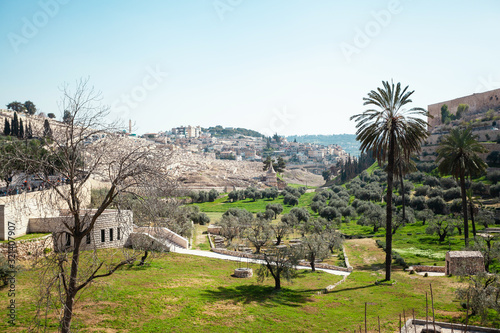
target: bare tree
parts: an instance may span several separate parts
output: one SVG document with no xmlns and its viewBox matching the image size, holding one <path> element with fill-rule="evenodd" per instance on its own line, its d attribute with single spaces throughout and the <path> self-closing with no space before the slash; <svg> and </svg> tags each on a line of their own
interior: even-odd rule
<svg viewBox="0 0 500 333">
<path fill-rule="evenodd" d="M 67 84 L 62 89 L 63 97 L 60 105 L 61 109 L 69 112 L 71 116 L 66 123 L 53 123 L 51 138 L 43 141 L 39 148 L 39 154 L 22 155 L 18 156 L 43 182 L 46 204 L 65 209 L 65 218 L 60 219 L 60 228 L 55 238 L 65 235 L 71 239 L 72 248 L 59 248 L 51 259 L 56 268 L 56 274 L 49 282 L 49 286 L 60 290 L 59 299 L 62 314 L 60 323 L 62 332 L 70 332 L 77 294 L 90 285 L 96 279 L 111 275 L 119 268 L 136 260 L 138 253 L 125 252 L 121 260 L 109 262 L 99 256 L 99 252 L 95 251 L 90 255 L 82 252 L 81 247 L 94 228 L 98 219 L 108 208 L 113 207 L 118 197 L 128 192 L 139 197 L 144 197 L 153 193 L 157 196 L 170 190 L 172 183 L 166 172 L 168 160 L 163 149 L 136 141 L 131 140 L 118 134 L 116 124 L 109 124 L 106 120 L 108 109 L 100 104 L 101 94 L 88 85 L 88 80 L 79 80 L 73 92 Z M 88 210 L 89 184 L 94 178 L 108 184 L 101 201 L 96 205 L 96 209 Z"/>
</svg>

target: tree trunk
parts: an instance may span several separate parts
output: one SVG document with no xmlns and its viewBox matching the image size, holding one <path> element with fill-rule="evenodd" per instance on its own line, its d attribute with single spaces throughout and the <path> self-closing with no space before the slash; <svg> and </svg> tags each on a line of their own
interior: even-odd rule
<svg viewBox="0 0 500 333">
<path fill-rule="evenodd" d="M 474 218 L 474 211 L 473 213 L 474 208 L 472 202 L 469 203 L 470 209 L 470 213 L 472 225 L 473 238 L 474 237 L 475 239 L 476 235 L 476 230 Z"/>
<path fill-rule="evenodd" d="M 386 218 L 386 260 L 385 264 L 386 274 L 386 281 L 391 281 L 392 251 L 392 208 L 393 176 L 393 172 L 395 156 L 395 141 L 394 134 L 392 131 L 391 133 L 389 145 L 388 159 L 387 174 L 387 195 Z"/>
<path fill-rule="evenodd" d="M 310 263 L 311 267 L 311 271 L 314 272 L 315 272 L 315 255 L 313 254 L 312 253 Z"/>
<path fill-rule="evenodd" d="M 280 274 L 278 273 L 277 273 L 274 278 L 275 278 L 275 288 L 273 289 L 277 290 L 280 290 L 281 288 L 280 278 Z"/>
<path fill-rule="evenodd" d="M 461 170 L 460 175 L 461 194 L 462 198 L 462 207 L 464 218 L 464 232 L 465 246 L 468 247 L 469 245 L 469 229 L 468 225 L 467 206 L 467 201 L 465 183 L 465 170 Z"/>
<path fill-rule="evenodd" d="M 64 302 L 64 312 L 62 321 L 61 326 L 61 333 L 69 333 L 72 319 L 74 303 L 77 292 L 77 286 L 76 286 L 78 274 L 79 264 L 80 249 L 81 239 L 74 238 L 74 248 L 72 258 L 70 277 L 68 286 L 68 290 L 66 292 L 66 298 Z"/>
<path fill-rule="evenodd" d="M 145 264 L 145 260 L 147 259 L 149 252 L 148 250 L 145 250 L 145 252 L 143 256 L 142 255 L 141 260 L 139 264 L 137 265 L 139 266 L 143 266 Z"/>
<path fill-rule="evenodd" d="M 399 174 L 402 194 L 402 218 L 404 222 L 406 220 L 405 207 L 405 195 L 404 182 L 403 178 L 402 169 L 401 165 L 399 165 Z M 395 234 L 395 231 L 394 232 Z"/>
<path fill-rule="evenodd" d="M 277 246 L 280 245 L 282 237 L 281 236 L 277 236 L 276 238 L 277 240 L 276 244 Z"/>
</svg>

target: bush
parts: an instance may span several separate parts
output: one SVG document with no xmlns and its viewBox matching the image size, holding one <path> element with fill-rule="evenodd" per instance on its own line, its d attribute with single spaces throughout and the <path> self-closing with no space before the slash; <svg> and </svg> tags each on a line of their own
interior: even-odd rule
<svg viewBox="0 0 500 333">
<path fill-rule="evenodd" d="M 422 185 L 424 186 L 417 187 L 415 190 L 415 196 L 426 196 L 430 188 L 428 185 Z"/>
<path fill-rule="evenodd" d="M 440 181 L 441 187 L 447 190 L 448 189 L 454 188 L 458 186 L 456 182 L 453 178 L 449 177 L 447 178 L 441 178 Z"/>
<path fill-rule="evenodd" d="M 347 202 L 339 199 L 335 199 L 337 200 L 330 200 L 329 205 L 329 206 L 337 208 L 342 208 L 347 206 L 348 204 Z"/>
<path fill-rule="evenodd" d="M 418 172 L 411 173 L 406 176 L 407 179 L 414 183 L 421 183 L 424 181 L 426 174 L 422 172 L 418 171 Z"/>
<path fill-rule="evenodd" d="M 449 201 L 455 199 L 461 198 L 461 192 L 460 188 L 456 187 L 455 188 L 451 188 L 443 192 L 443 198 L 445 201 Z"/>
<path fill-rule="evenodd" d="M 489 191 L 491 196 L 494 197 L 498 197 L 500 194 L 500 184 L 496 184 L 498 185 L 494 185 L 490 186 L 490 191 Z"/>
<path fill-rule="evenodd" d="M 445 215 L 447 211 L 447 209 L 446 202 L 440 197 L 434 197 L 432 198 L 427 200 L 426 203 L 429 209 L 430 209 L 435 213 L 433 214 L 441 215 Z"/>
<path fill-rule="evenodd" d="M 338 217 L 340 217 L 340 214 L 338 210 L 334 207 L 324 207 L 320 212 L 320 216 L 328 220 L 329 221 L 331 221 Z"/>
<path fill-rule="evenodd" d="M 427 208 L 426 202 L 424 197 L 422 196 L 414 196 L 410 201 L 410 207 L 416 210 L 423 210 Z"/>
<path fill-rule="evenodd" d="M 487 179 L 488 180 L 492 182 L 493 184 L 497 184 L 500 180 L 500 171 L 492 171 L 494 172 L 489 172 L 486 177 Z"/>
<path fill-rule="evenodd" d="M 423 163 L 419 163 L 416 165 L 418 170 L 425 173 L 429 173 L 433 171 L 433 170 L 437 168 L 437 166 L 435 163 L 431 162 L 421 162 Z"/>
<path fill-rule="evenodd" d="M 449 209 L 451 213 L 455 213 L 460 214 L 462 211 L 462 200 L 460 199 L 455 199 L 451 204 L 449 208 Z"/>
<path fill-rule="evenodd" d="M 443 197 L 443 190 L 439 187 L 433 187 L 428 191 L 427 196 L 430 198 L 439 197 Z"/>
<path fill-rule="evenodd" d="M 432 187 L 439 186 L 440 184 L 440 182 L 438 178 L 431 176 L 426 176 L 426 177 L 423 184 L 426 185 L 428 185 Z"/>
<path fill-rule="evenodd" d="M 473 193 L 477 195 L 482 195 L 487 193 L 487 189 L 484 183 L 480 182 L 472 182 L 471 187 Z"/>
<path fill-rule="evenodd" d="M 293 206 L 298 205 L 299 201 L 298 197 L 295 196 L 289 193 L 287 193 L 284 198 L 283 201 L 283 202 L 285 205 L 289 205 Z"/>
<path fill-rule="evenodd" d="M 326 207 L 326 203 L 323 201 L 316 201 L 311 203 L 310 207 L 313 212 L 317 213 L 322 209 L 325 207 Z"/>
</svg>

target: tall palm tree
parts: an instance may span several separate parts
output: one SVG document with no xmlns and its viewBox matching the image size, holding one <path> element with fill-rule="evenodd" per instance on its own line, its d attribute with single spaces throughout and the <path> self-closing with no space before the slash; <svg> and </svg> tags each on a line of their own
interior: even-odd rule
<svg viewBox="0 0 500 333">
<path fill-rule="evenodd" d="M 417 171 L 416 165 L 414 161 L 410 158 L 406 158 L 403 154 L 397 154 L 398 157 L 395 159 L 395 163 L 394 170 L 395 174 L 399 179 L 401 191 L 402 201 L 402 214 L 403 224 L 406 220 L 406 209 L 405 211 L 406 205 L 405 198 L 404 175 Z"/>
<path fill-rule="evenodd" d="M 392 246 L 392 198 L 395 163 L 397 158 L 409 159 L 411 153 L 420 150 L 421 142 L 428 136 L 427 127 L 427 122 L 421 118 L 428 115 L 427 111 L 418 107 L 407 110 L 403 107 L 413 101 L 409 98 L 415 91 L 408 91 L 408 86 L 402 88 L 399 82 L 395 86 L 393 82 L 383 81 L 383 86 L 369 92 L 367 97 L 363 98 L 364 104 L 374 106 L 374 109 L 369 109 L 360 114 L 350 117 L 357 122 L 357 140 L 361 142 L 361 152 L 372 151 L 380 165 L 387 160 L 388 164 L 386 169 L 387 175 L 386 235 L 386 280 L 391 280 Z"/>
<path fill-rule="evenodd" d="M 467 210 L 467 198 L 465 182 L 466 177 L 472 177 L 481 174 L 487 167 L 486 163 L 479 158 L 478 153 L 486 153 L 487 149 L 480 144 L 470 128 L 453 128 L 448 135 L 444 136 L 437 151 L 438 155 L 436 162 L 440 163 L 438 167 L 440 173 L 444 175 L 451 175 L 460 182 L 462 202 L 462 207 L 464 222 L 465 246 L 469 246 L 469 234 Z"/>
</svg>

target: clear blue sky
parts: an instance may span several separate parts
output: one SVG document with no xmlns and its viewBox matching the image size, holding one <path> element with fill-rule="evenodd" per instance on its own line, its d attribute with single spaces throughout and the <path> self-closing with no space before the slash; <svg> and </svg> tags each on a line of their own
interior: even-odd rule
<svg viewBox="0 0 500 333">
<path fill-rule="evenodd" d="M 154 132 L 182 125 L 246 127 L 266 133 L 277 132 L 281 135 L 355 133 L 355 125 L 348 117 L 363 111 L 362 98 L 384 80 L 394 79 L 414 89 L 414 105 L 425 107 L 429 104 L 500 87 L 499 44 L 500 1 L 427 1 L 247 0 L 174 0 L 140 1 L 50 0 L 30 1 L 0 0 L 0 104 L 3 108 L 8 102 L 31 100 L 45 113 L 54 112 L 59 118 L 62 112 L 58 107 L 61 85 L 85 77 L 103 94 L 103 103 L 111 106 L 111 115 L 136 122 L 136 133 Z"/>
</svg>

